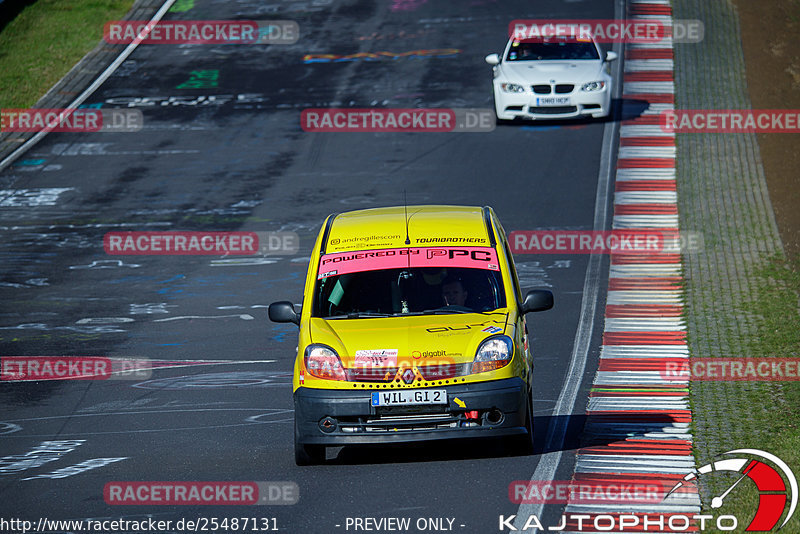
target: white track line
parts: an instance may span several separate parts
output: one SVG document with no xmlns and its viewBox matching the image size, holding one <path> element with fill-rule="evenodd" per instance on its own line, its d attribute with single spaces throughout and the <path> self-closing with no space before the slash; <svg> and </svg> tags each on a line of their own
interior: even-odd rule
<svg viewBox="0 0 800 534">
<path fill-rule="evenodd" d="M 600 272 L 602 256 L 597 254 L 591 254 L 585 277 L 578 328 L 574 341 L 569 367 L 561 393 L 552 412 L 553 421 L 548 428 L 545 443 L 545 450 L 550 450 L 541 456 L 531 480 L 553 480 L 562 456 L 561 448 L 566 434 L 568 417 L 573 414 L 578 392 L 584 373 L 593 330 L 599 294 L 601 289 Z M 607 121 L 604 128 L 595 204 L 593 230 L 605 230 L 608 218 L 608 198 L 612 173 L 613 150 L 619 126 L 616 120 Z M 529 516 L 534 515 L 541 517 L 544 505 L 524 503 L 519 506 L 514 524 L 517 529 L 522 529 Z M 625 0 L 615 0 L 615 18 L 619 19 L 624 10 Z M 614 80 L 622 80 L 622 62 L 618 61 L 615 66 Z M 612 97 L 619 98 L 621 85 L 617 82 Z M 622 57 L 621 43 L 615 43 L 613 49 Z"/>
</svg>

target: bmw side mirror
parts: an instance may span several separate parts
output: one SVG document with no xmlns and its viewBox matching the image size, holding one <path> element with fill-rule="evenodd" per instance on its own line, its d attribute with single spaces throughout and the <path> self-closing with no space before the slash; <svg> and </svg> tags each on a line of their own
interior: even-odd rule
<svg viewBox="0 0 800 534">
<path fill-rule="evenodd" d="M 606 53 L 605 60 L 606 62 L 610 62 L 615 60 L 618 58 L 618 54 L 616 52 L 612 51 L 607 51 Z"/>
<path fill-rule="evenodd" d="M 271 321 L 278 323 L 293 323 L 299 325 L 300 321 L 298 314 L 295 312 L 293 303 L 286 301 L 279 301 L 270 304 L 268 308 L 268 316 Z"/>
<path fill-rule="evenodd" d="M 553 293 L 549 290 L 537 289 L 535 290 L 531 290 L 526 293 L 522 306 L 522 313 L 525 314 L 531 312 L 535 312 L 548 310 L 552 308 L 554 304 Z"/>
<path fill-rule="evenodd" d="M 498 65 L 500 62 L 500 58 L 498 54 L 494 53 L 494 54 L 487 55 L 485 58 L 486 63 L 487 63 L 494 66 L 494 65 Z"/>
</svg>

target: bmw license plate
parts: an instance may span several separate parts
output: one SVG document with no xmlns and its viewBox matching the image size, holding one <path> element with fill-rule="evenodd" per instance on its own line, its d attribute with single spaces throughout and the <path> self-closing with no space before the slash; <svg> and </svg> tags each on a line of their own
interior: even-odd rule
<svg viewBox="0 0 800 534">
<path fill-rule="evenodd" d="M 571 105 L 571 101 L 570 97 L 536 97 L 536 106 L 558 106 Z"/>
<path fill-rule="evenodd" d="M 446 390 L 442 389 L 418 389 L 416 390 L 403 390 L 372 392 L 371 402 L 371 406 L 398 406 L 421 405 L 448 404 Z"/>
</svg>

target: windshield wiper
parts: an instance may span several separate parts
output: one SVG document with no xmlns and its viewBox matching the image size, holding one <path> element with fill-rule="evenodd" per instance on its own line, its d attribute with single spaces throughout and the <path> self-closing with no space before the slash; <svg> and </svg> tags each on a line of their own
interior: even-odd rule
<svg viewBox="0 0 800 534">
<path fill-rule="evenodd" d="M 390 314 L 374 312 L 353 312 L 334 316 L 325 317 L 325 319 L 348 319 L 371 318 L 383 318 L 390 317 Z"/>
<path fill-rule="evenodd" d="M 479 313 L 474 311 L 470 310 L 469 311 L 460 309 L 450 309 L 440 308 L 438 309 L 434 309 L 424 310 L 421 314 L 466 314 Z"/>
</svg>

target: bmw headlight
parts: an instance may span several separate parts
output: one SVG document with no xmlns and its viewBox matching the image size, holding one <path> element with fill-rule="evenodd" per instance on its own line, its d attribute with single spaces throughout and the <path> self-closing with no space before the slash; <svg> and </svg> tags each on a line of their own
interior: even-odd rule
<svg viewBox="0 0 800 534">
<path fill-rule="evenodd" d="M 502 83 L 501 88 L 504 92 L 513 93 L 522 93 L 526 91 L 523 86 L 518 84 L 510 83 Z"/>
<path fill-rule="evenodd" d="M 581 90 L 587 92 L 600 91 L 604 89 L 606 84 L 604 81 L 592 81 L 582 85 Z"/>
<path fill-rule="evenodd" d="M 511 360 L 513 356 L 513 342 L 510 337 L 503 335 L 485 339 L 479 347 L 473 360 L 471 373 L 480 373 L 495 370 L 506 366 Z"/>
</svg>

